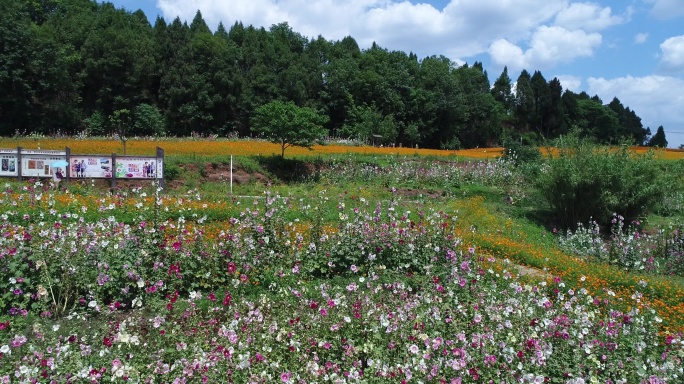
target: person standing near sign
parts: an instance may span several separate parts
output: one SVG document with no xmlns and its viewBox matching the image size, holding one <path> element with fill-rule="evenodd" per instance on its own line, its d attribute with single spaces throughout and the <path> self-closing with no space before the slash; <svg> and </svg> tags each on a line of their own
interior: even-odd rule
<svg viewBox="0 0 684 384">
<path fill-rule="evenodd" d="M 61 169 L 62 168 L 57 168 L 53 175 L 53 185 L 55 190 L 58 190 L 59 188 L 60 181 L 63 179 L 63 175 Z"/>
</svg>

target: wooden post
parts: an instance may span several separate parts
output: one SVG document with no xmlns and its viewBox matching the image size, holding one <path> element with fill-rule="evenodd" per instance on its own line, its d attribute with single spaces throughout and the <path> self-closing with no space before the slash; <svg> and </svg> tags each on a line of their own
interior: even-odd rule
<svg viewBox="0 0 684 384">
<path fill-rule="evenodd" d="M 71 153 L 69 147 L 66 147 L 66 151 L 65 149 L 66 155 L 66 160 L 67 164 L 65 168 L 65 177 L 67 182 L 71 181 L 70 180 L 70 172 L 71 167 L 70 158 Z"/>
<path fill-rule="evenodd" d="M 17 150 L 17 179 L 18 181 L 22 181 L 22 147 L 18 145 Z"/>
<path fill-rule="evenodd" d="M 116 175 L 116 153 L 112 153 L 112 174 L 110 180 L 110 189 L 112 192 L 117 188 Z"/>
</svg>

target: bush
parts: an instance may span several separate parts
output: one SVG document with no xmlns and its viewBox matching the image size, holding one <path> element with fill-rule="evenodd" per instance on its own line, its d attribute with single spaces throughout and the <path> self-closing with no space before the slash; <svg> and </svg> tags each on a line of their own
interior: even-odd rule
<svg viewBox="0 0 684 384">
<path fill-rule="evenodd" d="M 164 168 L 164 179 L 167 181 L 172 181 L 177 179 L 180 175 L 180 171 L 181 171 L 177 164 L 167 163 Z"/>
<path fill-rule="evenodd" d="M 504 151 L 504 158 L 513 162 L 514 164 L 519 165 L 532 162 L 538 162 L 541 158 L 541 153 L 536 146 L 525 145 L 514 141 L 510 141 L 510 142 L 506 144 Z"/>
<path fill-rule="evenodd" d="M 536 180 L 536 185 L 547 202 L 560 225 L 566 228 L 574 226 L 581 222 L 587 222 L 593 217 L 602 228 L 607 228 L 614 214 L 622 215 L 628 222 L 643 218 L 646 214 L 665 194 L 668 188 L 667 180 L 654 158 L 652 152 L 645 155 L 635 155 L 625 146 L 614 148 L 600 147 L 586 140 L 580 138 L 574 133 L 557 141 L 558 153 L 549 157 L 542 166 L 542 171 Z"/>
</svg>

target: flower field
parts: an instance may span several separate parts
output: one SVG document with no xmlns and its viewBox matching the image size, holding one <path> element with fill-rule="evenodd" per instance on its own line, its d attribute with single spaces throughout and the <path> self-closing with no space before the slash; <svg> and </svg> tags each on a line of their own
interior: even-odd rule
<svg viewBox="0 0 684 384">
<path fill-rule="evenodd" d="M 457 200 L 445 206 L 415 206 L 399 197 L 383 200 L 350 195 L 329 196 L 324 188 L 307 197 L 264 194 L 263 198 L 204 201 L 200 194 L 172 197 L 144 188 L 86 197 L 64 191 L 55 192 L 40 183 L 6 186 L 0 196 L 3 220 L 0 226 L 0 292 L 0 382 L 272 382 L 295 383 L 352 382 L 445 382 L 676 383 L 682 380 L 682 325 L 681 290 L 666 301 L 652 293 L 657 281 L 646 276 L 617 290 L 599 270 L 560 253 L 550 254 L 521 237 L 514 242 L 515 227 L 489 213 L 478 198 Z M 520 278 L 512 261 L 523 262 L 526 257 L 550 258 L 548 279 Z M 473 232 L 472 225 L 493 226 L 489 232 Z"/>
<path fill-rule="evenodd" d="M 157 147 L 163 148 L 167 155 L 238 156 L 247 156 L 260 155 L 264 156 L 279 155 L 281 150 L 280 145 L 258 140 L 199 140 L 177 139 L 163 139 L 155 140 L 130 138 L 127 142 L 127 155 L 147 155 L 154 154 Z M 495 158 L 501 156 L 504 148 L 483 148 L 459 150 L 442 150 L 413 148 L 357 146 L 329 144 L 327 145 L 314 145 L 311 150 L 300 147 L 289 147 L 285 155 L 294 156 L 308 156 L 355 153 L 360 154 L 413 156 L 458 157 L 477 159 Z M 41 138 L 0 138 L 0 148 L 15 148 L 19 146 L 28 149 L 61 150 L 68 146 L 74 154 L 123 154 L 123 147 L 120 141 L 113 139 L 91 139 L 75 140 L 71 138 Z M 684 158 L 684 150 L 674 149 L 655 149 L 659 158 L 667 160 L 678 160 Z M 642 154 L 654 149 L 649 147 L 632 147 L 633 153 Z M 544 149 L 544 153 L 554 149 Z"/>
<path fill-rule="evenodd" d="M 224 156 L 229 155 L 242 156 L 263 155 L 261 156 L 280 155 L 280 145 L 258 140 L 238 140 L 234 141 L 220 140 L 215 141 L 199 140 L 163 139 L 158 141 L 142 139 L 138 140 L 132 138 L 127 141 L 127 155 L 147 155 L 154 154 L 157 147 L 162 147 L 167 155 L 181 155 Z M 413 155 L 446 157 L 451 156 L 459 156 L 471 158 L 492 158 L 500 156 L 503 148 L 495 148 L 475 149 L 452 151 L 427 149 L 337 145 L 314 145 L 311 150 L 300 147 L 291 147 L 286 151 L 286 156 L 305 156 L 356 153 L 356 154 L 396 155 L 409 156 Z M 47 138 L 43 139 L 32 139 L 26 138 L 18 139 L 0 138 L 0 148 L 14 148 L 21 146 L 26 149 L 62 150 L 66 147 L 70 148 L 72 153 L 79 154 L 123 154 L 123 147 L 121 141 L 110 139 L 96 139 L 76 140 L 68 138 L 62 139 Z"/>
</svg>

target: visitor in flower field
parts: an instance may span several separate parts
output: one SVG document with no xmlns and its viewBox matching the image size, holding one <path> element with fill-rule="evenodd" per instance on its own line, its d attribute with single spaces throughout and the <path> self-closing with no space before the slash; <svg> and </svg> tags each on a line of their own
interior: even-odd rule
<svg viewBox="0 0 684 384">
<path fill-rule="evenodd" d="M 57 168 L 54 174 L 53 175 L 53 185 L 56 190 L 59 188 L 59 184 L 62 178 L 63 178 L 63 174 L 61 170 L 61 168 Z"/>
</svg>

